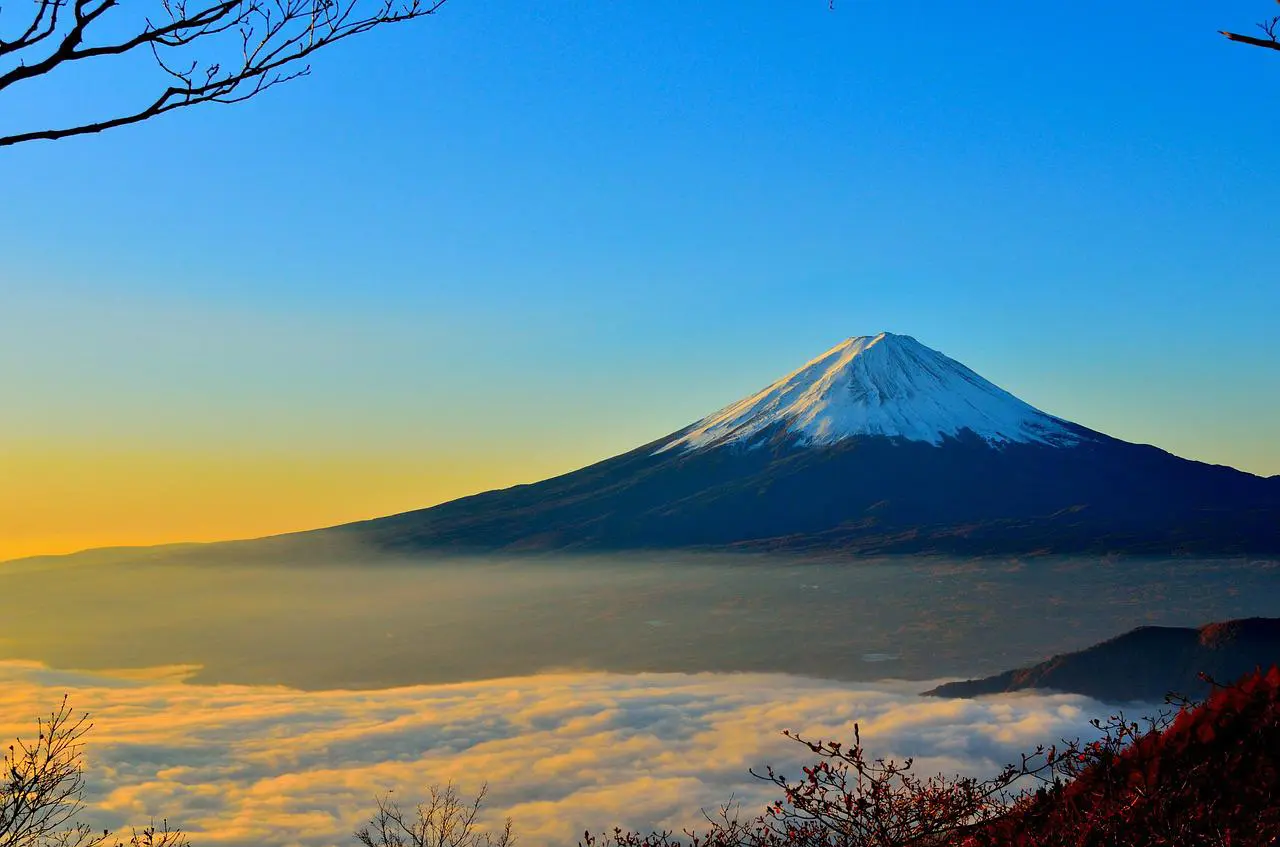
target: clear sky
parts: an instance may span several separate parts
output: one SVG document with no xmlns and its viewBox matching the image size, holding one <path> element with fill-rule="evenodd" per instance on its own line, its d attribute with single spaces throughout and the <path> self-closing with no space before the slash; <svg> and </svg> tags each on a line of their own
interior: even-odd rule
<svg viewBox="0 0 1280 847">
<path fill-rule="evenodd" d="M 1276 199 L 1280 194 L 1280 54 L 1226 43 L 1216 28 L 1248 28 L 1274 6 L 1259 0 L 1026 3 L 858 2 L 619 2 L 452 0 L 436 18 L 362 37 L 318 56 L 314 75 L 240 106 L 198 108 L 99 136 L 3 149 L 0 163 L 0 558 L 102 545 L 254 536 L 388 513 L 571 469 L 663 435 L 763 385 L 848 336 L 887 330 L 915 335 L 1041 408 L 1111 434 L 1267 475 L 1280 472 L 1280 285 Z M 130 92 L 145 68 L 101 68 L 0 100 L 0 127 L 109 102 Z"/>
</svg>

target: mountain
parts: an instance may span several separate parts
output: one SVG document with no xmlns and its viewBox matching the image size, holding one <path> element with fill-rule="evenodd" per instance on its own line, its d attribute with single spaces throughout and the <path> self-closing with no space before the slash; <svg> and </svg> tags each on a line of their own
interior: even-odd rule
<svg viewBox="0 0 1280 847">
<path fill-rule="evenodd" d="M 328 530 L 398 551 L 518 551 L 700 548 L 877 553 L 1004 554 L 1110 552 L 1155 554 L 1280 553 L 1280 482 L 1180 458 L 1153 447 L 1126 443 L 1035 409 L 947 356 L 907 336 L 883 333 L 849 339 L 753 395 L 657 441 L 561 477 L 452 501 L 435 507 Z"/>
<path fill-rule="evenodd" d="M 808 446 L 829 445 L 853 436 L 879 436 L 925 442 L 936 446 L 967 431 L 993 444 L 1036 443 L 1064 446 L 1081 441 L 1081 431 L 1022 402 L 954 360 L 908 337 L 884 334 L 849 339 L 761 391 L 694 424 L 658 450 L 701 450 L 732 444 L 751 445 L 772 428 L 781 428 Z"/>
<path fill-rule="evenodd" d="M 1208 685 L 1197 677 L 1202 672 L 1221 683 L 1227 684 L 1260 667 L 1263 671 L 1280 662 L 1280 618 L 1251 618 L 1210 624 L 1197 628 L 1141 627 L 1081 651 L 1056 656 L 1035 666 L 1014 670 L 984 679 L 947 683 L 924 693 L 932 696 L 964 698 L 1029 689 L 1046 689 L 1079 694 L 1110 702 L 1140 701 L 1159 702 L 1170 691 L 1197 698 L 1208 692 Z"/>
</svg>

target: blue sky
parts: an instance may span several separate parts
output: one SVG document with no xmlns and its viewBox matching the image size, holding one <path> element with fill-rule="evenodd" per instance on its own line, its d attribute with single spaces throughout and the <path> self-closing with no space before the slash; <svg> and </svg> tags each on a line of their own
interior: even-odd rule
<svg viewBox="0 0 1280 847">
<path fill-rule="evenodd" d="M 451 0 L 436 18 L 360 38 L 318 55 L 313 75 L 237 107 L 202 107 L 98 136 L 0 151 L 0 385 L 9 401 L 0 429 L 7 456 L 153 455 L 152 473 L 167 474 L 165 456 L 212 462 L 342 460 L 367 474 L 310 481 L 343 502 L 317 518 L 361 517 L 571 468 L 664 434 L 760 386 L 848 336 L 887 330 L 913 334 L 1044 409 L 1118 436 L 1266 474 L 1280 473 L 1280 282 L 1276 276 L 1280 55 L 1227 43 L 1214 30 L 1246 27 L 1273 10 L 1260 0 L 1206 3 L 871 3 L 608 3 Z M 132 94 L 147 68 L 101 66 L 6 97 L 0 128 L 105 105 Z M 169 499 L 211 497 L 175 482 L 161 487 Z M 281 529 L 307 526 L 306 514 L 281 515 Z M 116 486 L 105 472 L 76 485 Z M 376 468 L 398 479 L 378 489 Z"/>
</svg>

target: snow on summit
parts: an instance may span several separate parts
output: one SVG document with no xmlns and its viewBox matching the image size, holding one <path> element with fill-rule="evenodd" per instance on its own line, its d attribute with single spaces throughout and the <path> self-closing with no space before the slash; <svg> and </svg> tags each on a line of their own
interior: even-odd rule
<svg viewBox="0 0 1280 847">
<path fill-rule="evenodd" d="M 828 444 L 852 436 L 871 435 L 895 437 L 938 444 L 967 430 L 992 444 L 1035 442 L 1056 445 L 1076 444 L 1081 438 L 1061 420 L 1035 409 L 954 360 L 908 336 L 884 333 L 850 338 L 759 392 L 699 421 L 657 452 L 675 449 L 693 450 L 733 443 L 751 443 L 765 431 L 783 428 L 809 444 Z"/>
</svg>

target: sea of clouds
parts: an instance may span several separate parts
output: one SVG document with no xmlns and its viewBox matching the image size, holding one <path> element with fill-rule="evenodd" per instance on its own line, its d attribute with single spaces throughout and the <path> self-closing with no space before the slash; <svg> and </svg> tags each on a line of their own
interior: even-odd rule
<svg viewBox="0 0 1280 847">
<path fill-rule="evenodd" d="M 913 756 L 925 772 L 989 774 L 1037 744 L 1090 735 L 1089 718 L 1107 715 L 1108 707 L 1079 696 L 1020 695 L 978 700 L 942 700 L 917 696 L 929 683 L 854 684 L 774 674 L 642 674 L 570 673 L 376 690 L 303 691 L 282 687 L 190 684 L 191 668 L 156 669 L 148 672 L 68 672 L 33 663 L 0 661 L 0 738 L 30 737 L 37 716 L 48 713 L 67 692 L 75 709 L 90 712 L 94 725 L 87 749 L 90 820 L 114 828 L 164 818 L 190 832 L 195 845 L 352 845 L 351 832 L 371 815 L 375 795 L 389 791 L 403 803 L 416 803 L 433 783 L 455 782 L 468 793 L 488 782 L 490 822 L 510 815 L 523 845 L 575 845 L 584 830 L 675 828 L 698 824 L 701 808 L 713 809 L 732 796 L 753 813 L 777 796 L 769 786 L 751 778 L 747 769 L 773 763 L 792 775 L 812 754 L 779 734 L 784 727 L 818 737 L 848 739 L 857 721 L 865 744 L 877 756 Z"/>
</svg>

